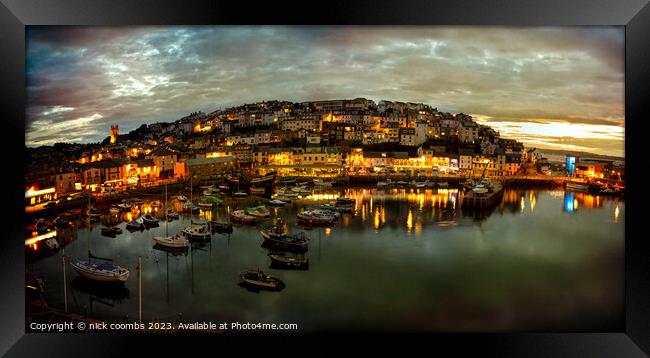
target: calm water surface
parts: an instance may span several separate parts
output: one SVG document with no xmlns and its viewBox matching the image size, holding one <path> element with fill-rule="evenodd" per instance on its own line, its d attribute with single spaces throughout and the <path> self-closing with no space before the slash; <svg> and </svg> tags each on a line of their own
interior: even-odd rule
<svg viewBox="0 0 650 358">
<path fill-rule="evenodd" d="M 271 219 L 257 226 L 236 226 L 232 235 L 214 234 L 210 242 L 183 255 L 175 255 L 153 249 L 152 236 L 176 233 L 191 222 L 189 216 L 140 232 L 125 232 L 115 238 L 105 237 L 99 232 L 104 223 L 93 224 L 90 229 L 81 222 L 75 228 L 58 231 L 58 240 L 65 243 L 65 255 L 71 258 L 86 259 L 89 248 L 95 256 L 112 258 L 116 264 L 131 268 L 131 276 L 122 289 L 103 289 L 80 280 L 68 266 L 68 303 L 70 311 L 109 321 L 120 321 L 127 315 L 132 321 L 138 318 L 138 275 L 135 269 L 138 256 L 142 256 L 143 320 L 176 321 L 181 315 L 183 321 L 298 323 L 300 330 L 351 330 L 360 329 L 462 331 L 540 330 L 596 330 L 617 327 L 623 314 L 624 240 L 625 205 L 622 199 L 559 191 L 507 190 L 500 206 L 488 213 L 464 212 L 456 207 L 458 190 L 372 189 L 346 189 L 312 196 L 283 208 L 272 209 L 272 217 L 283 217 L 292 232 L 305 231 L 311 240 L 307 256 L 310 261 L 309 271 L 291 271 L 270 269 L 267 249 L 261 248 L 260 228 L 271 226 Z M 29 271 L 45 279 L 47 304 L 63 308 L 63 276 L 60 254 L 45 254 L 42 243 L 26 247 Z M 336 227 L 305 230 L 295 225 L 295 214 L 303 208 L 338 196 L 357 198 L 354 214 L 343 214 Z M 286 288 L 280 292 L 252 292 L 238 286 L 240 271 L 258 268 L 285 281 Z M 229 199 L 222 208 L 201 212 L 199 216 L 227 222 L 229 212 L 255 203 L 255 199 Z M 131 214 L 105 217 L 103 221 L 125 228 L 125 221 L 147 211 L 164 219 L 164 210 L 151 208 L 146 202 Z"/>
</svg>

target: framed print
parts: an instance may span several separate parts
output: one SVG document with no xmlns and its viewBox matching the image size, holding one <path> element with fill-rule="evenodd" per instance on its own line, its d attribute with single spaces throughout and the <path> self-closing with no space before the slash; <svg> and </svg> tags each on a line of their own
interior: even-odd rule
<svg viewBox="0 0 650 358">
<path fill-rule="evenodd" d="M 127 342 L 146 342 L 145 347 L 163 347 L 180 339 L 249 348 L 292 347 L 296 341 L 311 348 L 334 336 L 365 348 L 382 336 L 470 353 L 525 356 L 644 356 L 648 350 L 648 269 L 642 224 L 644 118 L 640 111 L 648 92 L 648 7 L 645 1 L 536 4 L 532 2 L 456 3 L 322 3 L 312 9 L 282 4 L 243 5 L 221 2 L 18 2 L 2 0 L 3 92 L 8 201 L 3 250 L 5 296 L 2 352 L 15 357 L 42 354 L 122 355 Z"/>
</svg>

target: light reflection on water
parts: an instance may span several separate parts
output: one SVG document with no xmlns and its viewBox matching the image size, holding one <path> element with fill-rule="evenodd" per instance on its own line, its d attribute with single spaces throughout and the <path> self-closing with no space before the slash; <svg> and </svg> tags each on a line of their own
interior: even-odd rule
<svg viewBox="0 0 650 358">
<path fill-rule="evenodd" d="M 270 269 L 266 250 L 260 247 L 259 227 L 270 225 L 270 219 L 258 227 L 237 225 L 231 236 L 215 234 L 211 242 L 184 255 L 173 255 L 152 249 L 151 236 L 177 232 L 191 221 L 188 214 L 166 225 L 164 219 L 165 208 L 151 208 L 146 201 L 131 212 L 104 217 L 104 223 L 124 228 L 126 221 L 148 212 L 162 220 L 159 227 L 131 233 L 127 231 L 114 238 L 100 236 L 101 223 L 92 224 L 90 233 L 86 224 L 57 232 L 57 238 L 71 258 L 85 258 L 89 248 L 95 255 L 113 258 L 116 263 L 130 268 L 133 274 L 117 299 L 106 298 L 113 306 L 93 305 L 92 315 L 101 319 L 119 320 L 126 316 L 137 317 L 137 276 L 134 270 L 138 255 L 143 257 L 143 317 L 173 318 L 181 312 L 185 320 L 297 322 L 305 330 L 373 328 L 455 331 L 479 330 L 590 329 L 614 324 L 622 312 L 622 265 L 625 206 L 621 199 L 560 191 L 506 190 L 500 205 L 488 212 L 471 212 L 457 208 L 458 190 L 454 189 L 349 189 L 311 195 L 288 206 L 271 210 L 272 217 L 283 217 L 291 232 L 303 231 L 295 223 L 295 214 L 303 208 L 341 196 L 357 199 L 353 214 L 343 214 L 337 226 L 304 231 L 312 239 L 309 250 L 310 266 L 308 271 L 287 271 Z M 26 248 L 31 272 L 46 279 L 47 302 L 55 307 L 63 307 L 63 285 L 59 255 L 40 255 L 44 245 L 39 242 Z M 257 268 L 281 278 L 288 287 L 278 293 L 251 293 L 237 286 L 238 272 Z M 227 221 L 230 211 L 257 204 L 253 199 L 225 200 L 223 207 L 201 211 L 197 216 L 210 220 Z M 93 302 L 94 289 L 74 284 L 69 291 L 72 312 L 84 313 Z M 78 275 L 69 269 L 68 278 L 73 279 Z M 178 212 L 180 203 L 170 202 Z"/>
</svg>

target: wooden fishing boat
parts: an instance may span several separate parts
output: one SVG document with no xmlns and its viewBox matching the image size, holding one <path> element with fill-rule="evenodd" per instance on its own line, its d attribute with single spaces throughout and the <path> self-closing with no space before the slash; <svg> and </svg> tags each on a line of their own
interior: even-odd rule
<svg viewBox="0 0 650 358">
<path fill-rule="evenodd" d="M 275 290 L 280 290 L 285 287 L 284 283 L 280 279 L 273 277 L 265 275 L 262 271 L 258 270 L 259 271 L 247 271 L 240 274 L 240 285 L 247 287 L 256 289 Z"/>
<path fill-rule="evenodd" d="M 309 259 L 300 257 L 269 253 L 268 255 L 271 260 L 271 267 L 274 268 L 300 269 L 304 270 L 309 268 Z"/>
<path fill-rule="evenodd" d="M 260 217 L 258 217 L 247 214 L 245 210 L 236 210 L 231 213 L 231 220 L 237 222 L 242 223 L 253 224 L 257 223 L 262 220 Z"/>
</svg>

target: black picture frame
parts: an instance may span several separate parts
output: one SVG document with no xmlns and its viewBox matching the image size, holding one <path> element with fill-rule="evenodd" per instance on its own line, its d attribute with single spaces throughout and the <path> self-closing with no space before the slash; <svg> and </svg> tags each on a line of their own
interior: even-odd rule
<svg viewBox="0 0 650 358">
<path fill-rule="evenodd" d="M 157 349 L 170 354 L 169 344 L 183 338 L 198 350 L 204 344 L 216 355 L 224 345 L 261 350 L 265 347 L 249 336 L 179 335 L 172 337 L 160 334 L 25 334 L 24 295 L 23 203 L 25 115 L 25 25 L 110 25 L 261 24 L 456 25 L 553 26 L 594 25 L 625 25 L 625 93 L 627 185 L 625 239 L 625 324 L 619 332 L 570 333 L 566 332 L 482 334 L 423 334 L 399 336 L 402 353 L 411 350 L 413 343 L 436 353 L 450 349 L 454 356 L 465 353 L 485 355 L 540 357 L 556 356 L 579 357 L 644 357 L 650 350 L 650 274 L 647 237 L 641 228 L 645 195 L 642 182 L 645 173 L 644 154 L 644 122 L 649 120 L 644 110 L 650 91 L 650 7 L 647 0 L 611 1 L 599 0 L 543 1 L 521 0 L 483 1 L 399 1 L 290 3 L 264 2 L 141 0 L 137 1 L 83 0 L 0 0 L 0 77 L 3 129 L 1 142 L 5 169 L 0 181 L 5 189 L 5 223 L 1 226 L 0 275 L 2 298 L 0 322 L 0 353 L 11 357 L 52 356 L 134 356 L 136 351 L 124 352 L 128 345 L 134 344 L 151 356 Z M 300 335 L 300 342 L 310 344 L 309 351 L 338 351 L 335 342 L 362 343 L 361 349 L 384 349 L 394 339 L 369 335 L 349 337 L 331 331 L 329 335 Z M 263 341 L 271 342 L 280 353 L 287 344 L 294 345 L 296 338 L 285 335 L 265 335 Z M 176 348 L 187 349 L 187 344 L 174 344 Z"/>
</svg>

